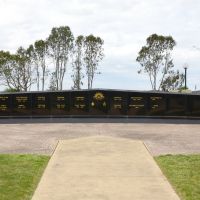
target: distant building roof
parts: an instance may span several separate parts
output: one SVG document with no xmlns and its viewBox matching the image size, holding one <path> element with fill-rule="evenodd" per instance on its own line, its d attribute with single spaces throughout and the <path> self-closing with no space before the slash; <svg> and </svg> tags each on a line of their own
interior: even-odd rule
<svg viewBox="0 0 200 200">
<path fill-rule="evenodd" d="M 192 91 L 192 93 L 196 94 L 200 94 L 200 90 L 196 90 L 198 91 Z"/>
</svg>

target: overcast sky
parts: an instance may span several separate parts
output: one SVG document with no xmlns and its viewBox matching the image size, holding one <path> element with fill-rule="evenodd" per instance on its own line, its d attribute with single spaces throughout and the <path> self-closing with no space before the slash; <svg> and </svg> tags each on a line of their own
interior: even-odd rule
<svg viewBox="0 0 200 200">
<path fill-rule="evenodd" d="M 200 48 L 200 0 L 116 0 L 21 0 L 0 0 L 0 50 L 8 50 L 14 53 L 19 46 L 28 47 L 28 45 L 39 39 L 46 39 L 50 32 L 51 28 L 66 25 L 70 27 L 75 36 L 93 34 L 101 37 L 104 41 L 105 57 L 99 68 L 102 74 L 95 78 L 94 87 L 99 88 L 134 89 L 139 89 L 149 90 L 150 86 L 147 75 L 138 75 L 139 65 L 135 60 L 140 49 L 146 42 L 146 38 L 150 35 L 154 33 L 165 35 L 170 35 L 176 40 L 177 44 L 173 52 L 173 56 L 175 68 L 183 71 L 183 64 L 187 62 L 189 66 L 188 73 L 188 85 L 193 91 L 196 85 L 200 91 L 200 50 L 193 48 L 194 45 Z M 70 75 L 69 71 L 66 79 L 64 88 L 68 89 L 71 88 Z"/>
</svg>

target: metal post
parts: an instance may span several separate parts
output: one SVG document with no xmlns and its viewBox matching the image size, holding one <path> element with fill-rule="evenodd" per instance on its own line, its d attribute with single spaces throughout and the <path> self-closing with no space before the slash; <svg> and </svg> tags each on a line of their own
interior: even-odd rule
<svg viewBox="0 0 200 200">
<path fill-rule="evenodd" d="M 185 71 L 185 89 L 187 89 L 187 67 L 184 67 Z"/>
</svg>

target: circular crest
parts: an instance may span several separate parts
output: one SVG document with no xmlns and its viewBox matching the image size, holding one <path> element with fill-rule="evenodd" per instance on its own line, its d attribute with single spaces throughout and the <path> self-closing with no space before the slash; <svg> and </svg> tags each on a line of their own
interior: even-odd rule
<svg viewBox="0 0 200 200">
<path fill-rule="evenodd" d="M 98 101 L 102 101 L 105 97 L 104 96 L 101 92 L 97 92 L 94 96 L 93 98 Z"/>
</svg>

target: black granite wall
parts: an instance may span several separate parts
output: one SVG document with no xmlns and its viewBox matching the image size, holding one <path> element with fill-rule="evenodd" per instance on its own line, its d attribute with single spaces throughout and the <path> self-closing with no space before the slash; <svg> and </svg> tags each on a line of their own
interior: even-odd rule
<svg viewBox="0 0 200 200">
<path fill-rule="evenodd" d="M 194 94 L 164 93 L 152 92 L 109 90 L 82 90 L 78 91 L 70 91 L 48 92 L 38 92 L 16 93 L 0 93 L 0 117 L 38 117 L 67 116 L 71 117 L 80 116 L 104 116 L 102 117 L 127 116 L 131 117 L 138 116 L 146 116 L 169 117 L 200 117 L 200 95 Z"/>
</svg>

